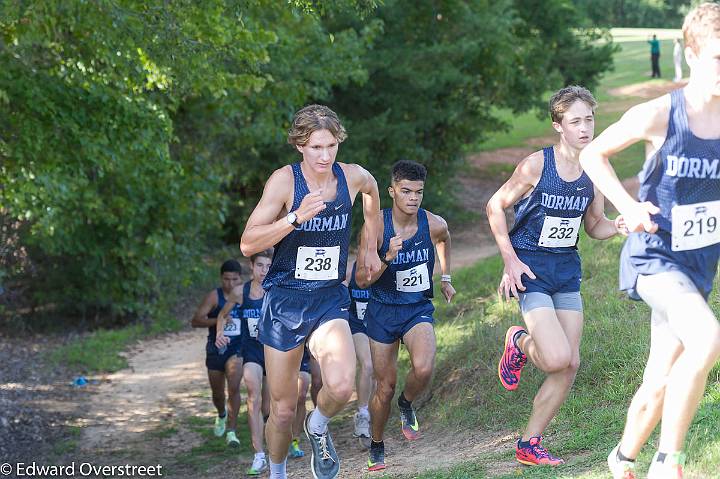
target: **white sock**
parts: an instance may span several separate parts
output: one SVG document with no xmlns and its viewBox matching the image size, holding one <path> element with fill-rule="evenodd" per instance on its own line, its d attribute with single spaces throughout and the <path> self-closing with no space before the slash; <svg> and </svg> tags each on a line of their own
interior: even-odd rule
<svg viewBox="0 0 720 479">
<path fill-rule="evenodd" d="M 368 417 L 369 417 L 369 413 L 368 406 L 363 406 L 365 407 L 359 407 L 358 409 L 358 413 L 363 416 Z"/>
<path fill-rule="evenodd" d="M 311 414 L 308 423 L 308 428 L 310 432 L 317 435 L 324 434 L 327 430 L 327 426 L 330 420 L 330 418 L 324 416 L 319 410 L 319 408 L 315 408 Z"/>
<path fill-rule="evenodd" d="M 260 459 L 265 458 L 265 452 L 263 451 L 259 451 L 261 452 L 256 452 L 254 457 L 257 459 Z"/>
<path fill-rule="evenodd" d="M 274 463 L 270 459 L 270 479 L 287 479 L 286 470 L 286 460 L 279 464 Z"/>
</svg>

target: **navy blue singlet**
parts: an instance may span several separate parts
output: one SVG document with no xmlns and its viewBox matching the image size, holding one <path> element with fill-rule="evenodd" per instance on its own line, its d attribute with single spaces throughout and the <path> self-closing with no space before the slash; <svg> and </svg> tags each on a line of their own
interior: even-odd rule
<svg viewBox="0 0 720 479">
<path fill-rule="evenodd" d="M 509 235 L 513 246 L 516 250 L 541 251 L 555 253 L 564 253 L 577 250 L 577 240 L 582 219 L 587 209 L 594 199 L 594 188 L 590 179 L 584 171 L 576 181 L 567 182 L 560 177 L 557 171 L 553 147 L 547 147 L 543 149 L 544 163 L 542 175 L 535 189 L 525 198 L 514 204 L 515 222 Z M 546 225 L 546 217 L 550 217 Z M 545 228 L 545 235 L 541 234 Z"/>
<path fill-rule="evenodd" d="M 216 307 L 212 309 L 208 316 L 211 319 L 216 319 L 224 306 L 226 301 L 222 288 L 216 288 L 218 299 L 218 303 Z M 216 325 L 208 327 L 208 342 L 213 343 L 214 345 L 216 338 Z M 236 304 L 228 315 L 233 318 L 242 318 L 239 305 Z M 240 335 L 235 336 L 230 336 L 231 340 L 239 339 Z"/>
<path fill-rule="evenodd" d="M 630 234 L 623 248 L 620 266 L 620 288 L 629 292 L 632 298 L 639 299 L 635 289 L 638 274 L 649 275 L 674 270 L 683 272 L 690 278 L 705 297 L 711 292 L 720 253 L 720 239 L 716 236 L 720 231 L 720 206 L 716 202 L 720 201 L 720 139 L 702 139 L 695 136 L 689 128 L 685 104 L 684 88 L 670 93 L 671 103 L 666 138 L 661 148 L 646 161 L 639 176 L 641 186 L 638 195 L 639 201 L 649 201 L 659 207 L 660 213 L 651 217 L 659 226 L 657 234 L 639 233 Z"/>
<path fill-rule="evenodd" d="M 404 241 L 401 250 L 396 258 L 371 287 L 370 297 L 375 301 L 386 304 L 412 304 L 430 300 L 433 296 L 433 286 L 432 277 L 435 260 L 435 252 L 431 237 L 426 211 L 420 207 L 417 214 L 418 229 L 414 236 Z M 396 235 L 392 218 L 392 208 L 383 209 L 384 230 L 382 246 L 378 252 L 381 258 L 388 252 L 390 239 Z"/>
<path fill-rule="evenodd" d="M 364 312 L 370 297 L 370 289 L 361 289 L 357 284 L 355 280 L 356 266 L 354 262 L 349 283 L 350 301 L 351 299 L 350 313 L 361 320 L 364 316 Z"/>
<path fill-rule="evenodd" d="M 265 291 L 276 285 L 284 288 L 308 291 L 313 291 L 342 284 L 345 275 L 350 237 L 352 204 L 345 176 L 339 164 L 333 163 L 332 170 L 337 179 L 337 191 L 335 200 L 326 203 L 326 208 L 313 218 L 304 223 L 285 237 L 276 245 L 270 269 L 263 283 Z M 301 170 L 300 163 L 291 164 L 294 177 L 294 198 L 291 211 L 297 210 L 302 200 L 310 191 Z M 324 276 L 328 279 L 307 279 L 307 277 Z"/>
<path fill-rule="evenodd" d="M 258 333 L 257 330 L 258 323 L 261 316 L 262 303 L 264 298 L 256 299 L 250 299 L 251 281 L 247 281 L 243 287 L 243 302 L 240 306 L 240 312 L 242 320 L 242 335 L 245 342 L 252 341 L 259 342 L 257 338 Z"/>
</svg>

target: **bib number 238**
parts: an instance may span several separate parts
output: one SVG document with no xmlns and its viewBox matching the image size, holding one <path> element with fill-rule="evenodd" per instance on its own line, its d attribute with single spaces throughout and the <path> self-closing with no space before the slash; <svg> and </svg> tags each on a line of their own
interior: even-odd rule
<svg viewBox="0 0 720 479">
<path fill-rule="evenodd" d="M 338 275 L 340 246 L 334 246 L 332 247 L 299 247 L 296 258 L 295 278 L 306 280 L 331 280 L 338 279 Z"/>
<path fill-rule="evenodd" d="M 577 243 L 579 230 L 582 218 L 583 217 L 569 218 L 546 216 L 543 225 L 538 244 L 545 247 L 572 247 Z"/>
</svg>

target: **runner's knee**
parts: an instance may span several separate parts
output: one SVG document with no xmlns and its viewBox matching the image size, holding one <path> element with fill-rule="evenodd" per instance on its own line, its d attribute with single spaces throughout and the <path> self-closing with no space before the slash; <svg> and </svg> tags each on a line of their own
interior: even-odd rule
<svg viewBox="0 0 720 479">
<path fill-rule="evenodd" d="M 353 386 L 354 378 L 343 374 L 339 374 L 332 378 L 326 378 L 323 384 L 323 390 L 333 398 L 337 402 L 347 402 L 350 398 L 353 392 Z"/>
<path fill-rule="evenodd" d="M 386 401 L 390 401 L 394 395 L 396 388 L 396 382 L 395 378 L 378 378 L 375 393 L 381 400 Z"/>
<path fill-rule="evenodd" d="M 291 428 L 296 414 L 296 403 L 291 404 L 279 403 L 274 403 L 272 406 L 272 419 L 276 426 L 282 429 Z"/>
</svg>

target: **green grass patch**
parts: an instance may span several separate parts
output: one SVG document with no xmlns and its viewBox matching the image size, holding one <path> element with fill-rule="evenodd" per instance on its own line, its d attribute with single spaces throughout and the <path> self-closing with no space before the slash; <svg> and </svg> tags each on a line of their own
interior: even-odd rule
<svg viewBox="0 0 720 479">
<path fill-rule="evenodd" d="M 50 352 L 49 357 L 52 364 L 62 364 L 78 373 L 87 374 L 102 372 L 113 372 L 127 367 L 127 360 L 120 355 L 129 345 L 141 339 L 159 334 L 179 330 L 183 324 L 171 316 L 167 315 L 148 325 L 136 324 L 113 330 L 102 329 L 87 334 L 55 349 Z"/>
<path fill-rule="evenodd" d="M 190 416 L 183 419 L 183 425 L 202 437 L 202 441 L 189 451 L 175 458 L 175 467 L 181 468 L 186 472 L 186 468 L 191 468 L 198 473 L 204 473 L 218 464 L 227 461 L 237 462 L 238 455 L 250 457 L 253 453 L 249 428 L 245 427 L 247 423 L 247 413 L 239 413 L 237 420 L 238 427 L 236 433 L 240 443 L 240 448 L 231 448 L 226 445 L 225 437 L 215 437 L 212 430 L 214 417 L 202 416 Z"/>
<path fill-rule="evenodd" d="M 649 310 L 644 303 L 631 301 L 617 289 L 618 261 L 622 240 L 618 238 L 602 242 L 583 238 L 580 248 L 583 259 L 583 296 L 585 308 L 585 323 L 581 352 L 581 367 L 574 386 L 561 410 L 546 431 L 548 448 L 570 462 L 559 469 L 534 468 L 522 470 L 522 478 L 585 477 L 592 478 L 607 477 L 605 458 L 621 435 L 629 402 L 641 381 L 644 364 L 649 350 Z M 504 390 L 497 379 L 496 370 L 505 331 L 510 325 L 523 324 L 517 304 L 500 301 L 495 290 L 502 272 L 502 260 L 497 255 L 453 274 L 458 295 L 451 306 L 438 301 L 436 318 L 437 356 L 432 400 L 422 409 L 421 416 L 451 430 L 476 430 L 481 434 L 506 434 L 508 430 L 520 435 L 528 419 L 534 397 L 545 376 L 531 365 L 524 372 L 520 388 L 512 393 Z M 701 477 L 713 477 L 720 462 L 720 365 L 712 371 L 703 401 L 691 427 L 687 442 L 688 462 L 686 472 Z M 509 447 L 507 452 L 488 454 L 449 470 L 431 471 L 418 477 L 439 479 L 481 477 L 491 473 L 498 477 L 518 477 L 518 471 L 498 476 L 491 464 L 512 462 L 513 452 Z M 644 471 L 657 445 L 657 436 L 653 435 L 639 460 L 640 471 Z M 718 295 L 714 294 L 710 303 L 717 315 L 719 311 Z M 409 367 L 406 360 L 401 362 L 404 372 Z"/>
<path fill-rule="evenodd" d="M 596 113 L 596 135 L 618 120 L 629 107 L 646 100 L 634 97 L 615 96 L 609 93 L 613 88 L 645 82 L 663 82 L 675 75 L 672 60 L 673 43 L 670 39 L 661 40 L 661 50 L 660 65 L 664 80 L 651 80 L 650 72 L 649 46 L 644 39 L 646 31 L 631 32 L 626 29 L 617 31 L 615 38 L 620 48 L 614 57 L 614 70 L 605 73 L 595 94 L 600 106 Z M 529 145 L 528 140 L 544 137 L 552 137 L 555 133 L 546 112 L 533 111 L 522 113 L 514 113 L 508 110 L 499 109 L 494 112 L 500 121 L 509 125 L 509 130 L 494 133 L 481 143 L 471 144 L 465 149 L 468 153 Z M 636 175 L 642 166 L 645 157 L 644 146 L 640 143 L 634 145 L 612 158 L 612 162 L 620 178 L 626 178 Z M 670 31 L 664 36 L 669 38 L 680 31 Z M 548 92 L 544 100 L 548 102 L 551 92 Z M 688 71 L 685 65 L 686 75 Z"/>
</svg>

